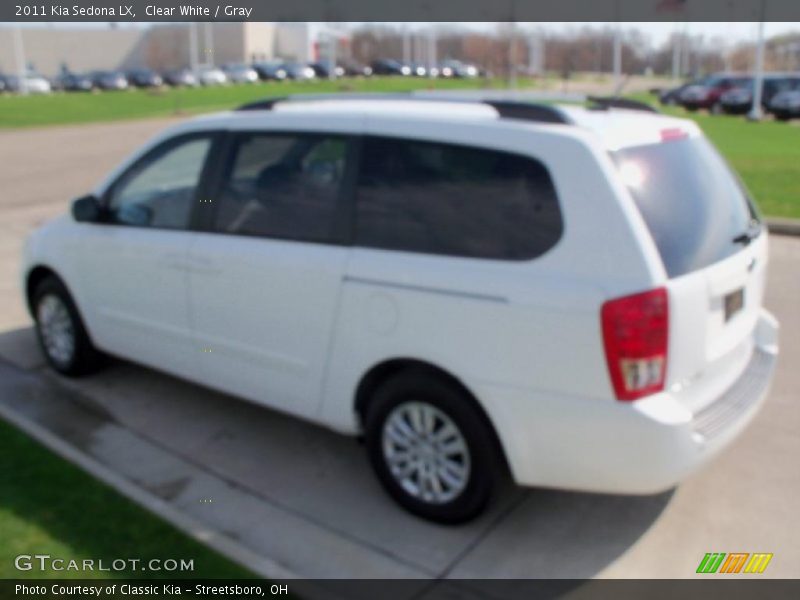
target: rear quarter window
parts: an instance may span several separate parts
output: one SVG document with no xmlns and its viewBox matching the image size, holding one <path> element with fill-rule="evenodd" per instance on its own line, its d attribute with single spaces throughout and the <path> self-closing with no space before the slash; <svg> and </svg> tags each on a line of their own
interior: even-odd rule
<svg viewBox="0 0 800 600">
<path fill-rule="evenodd" d="M 554 246 L 562 234 L 563 224 L 555 188 L 547 168 L 540 162 L 530 157 L 475 147 L 382 137 L 366 137 L 362 149 L 362 160 L 357 189 L 356 244 L 367 247 L 442 255 L 509 260 L 527 260 L 541 255 Z"/>
</svg>

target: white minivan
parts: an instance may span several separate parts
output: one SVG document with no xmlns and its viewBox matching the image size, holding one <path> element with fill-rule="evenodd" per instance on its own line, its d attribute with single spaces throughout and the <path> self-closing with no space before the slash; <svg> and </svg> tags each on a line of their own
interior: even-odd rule
<svg viewBox="0 0 800 600">
<path fill-rule="evenodd" d="M 589 107 L 500 101 L 322 97 L 268 101 L 182 123 L 158 136 L 117 169 L 90 194 L 73 202 L 72 213 L 41 227 L 26 243 L 23 286 L 48 362 L 63 375 L 85 374 L 97 367 L 107 352 L 352 435 L 363 435 L 372 465 L 389 494 L 407 509 L 430 520 L 459 523 L 484 509 L 499 476 L 507 467 L 517 484 L 616 493 L 652 493 L 671 487 L 730 443 L 752 419 L 767 393 L 778 351 L 776 320 L 762 308 L 767 262 L 767 235 L 747 192 L 694 123 L 653 113 L 629 102 L 602 101 Z"/>
</svg>

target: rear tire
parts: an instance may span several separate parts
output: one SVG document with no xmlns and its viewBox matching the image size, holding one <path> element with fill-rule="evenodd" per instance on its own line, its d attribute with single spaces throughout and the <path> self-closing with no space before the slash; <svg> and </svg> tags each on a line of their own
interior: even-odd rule
<svg viewBox="0 0 800 600">
<path fill-rule="evenodd" d="M 376 475 L 392 498 L 411 513 L 432 521 L 449 524 L 461 523 L 475 518 L 484 510 L 492 494 L 500 461 L 494 434 L 472 399 L 463 391 L 442 378 L 423 370 L 413 370 L 399 373 L 381 385 L 369 402 L 365 419 L 365 441 L 369 457 Z"/>
<path fill-rule="evenodd" d="M 88 374 L 99 369 L 103 363 L 103 355 L 94 348 L 75 304 L 63 283 L 56 277 L 48 276 L 37 285 L 32 298 L 32 304 L 39 344 L 48 362 L 53 369 L 66 376 L 78 376 Z"/>
</svg>

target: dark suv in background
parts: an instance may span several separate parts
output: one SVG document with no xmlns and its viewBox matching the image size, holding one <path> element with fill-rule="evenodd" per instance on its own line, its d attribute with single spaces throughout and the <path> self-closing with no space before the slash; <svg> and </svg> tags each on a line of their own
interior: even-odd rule
<svg viewBox="0 0 800 600">
<path fill-rule="evenodd" d="M 752 77 L 748 75 L 717 74 L 707 78 L 700 83 L 689 86 L 682 91 L 678 98 L 678 103 L 688 110 L 693 111 L 705 109 L 713 113 L 722 112 L 721 96 L 730 89 L 744 87 L 752 84 Z"/>
<path fill-rule="evenodd" d="M 733 88 L 723 93 L 720 98 L 722 109 L 729 114 L 747 114 L 752 108 L 753 104 L 754 82 L 752 81 L 745 86 Z M 784 91 L 796 89 L 800 86 L 800 75 L 772 74 L 766 74 L 763 79 L 761 103 L 763 108 L 767 109 L 775 95 Z"/>
<path fill-rule="evenodd" d="M 795 86 L 791 89 L 784 90 L 775 94 L 767 105 L 767 111 L 773 115 L 777 120 L 785 121 L 800 117 L 800 83 L 796 82 Z"/>
<path fill-rule="evenodd" d="M 150 69 L 143 68 L 129 71 L 126 76 L 129 84 L 139 88 L 149 88 L 158 87 L 163 84 L 163 78 L 157 73 Z"/>
</svg>

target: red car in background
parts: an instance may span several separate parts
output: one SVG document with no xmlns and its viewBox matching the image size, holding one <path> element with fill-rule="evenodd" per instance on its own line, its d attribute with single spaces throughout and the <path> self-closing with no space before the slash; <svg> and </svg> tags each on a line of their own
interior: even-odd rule
<svg viewBox="0 0 800 600">
<path fill-rule="evenodd" d="M 752 86 L 752 76 L 742 75 L 716 74 L 709 77 L 695 85 L 690 85 L 679 94 L 678 103 L 688 110 L 693 111 L 701 109 L 706 109 L 713 113 L 723 112 L 720 100 L 721 95 L 731 89 Z"/>
</svg>

